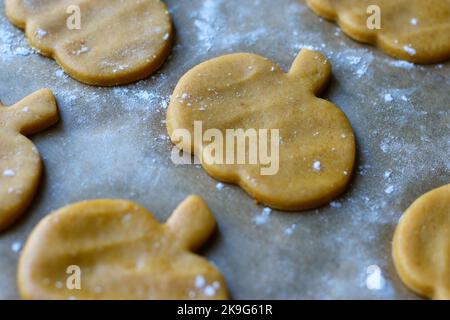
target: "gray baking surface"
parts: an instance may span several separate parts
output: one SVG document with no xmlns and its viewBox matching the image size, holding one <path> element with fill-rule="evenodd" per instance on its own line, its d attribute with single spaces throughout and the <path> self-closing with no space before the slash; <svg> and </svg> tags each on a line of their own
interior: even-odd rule
<svg viewBox="0 0 450 320">
<path fill-rule="evenodd" d="M 132 85 L 112 88 L 97 88 L 84 85 L 66 76 L 54 61 L 41 56 L 30 49 L 21 31 L 13 27 L 4 16 L 3 0 L 0 11 L 0 98 L 7 106 L 40 88 L 49 87 L 56 93 L 62 119 L 58 125 L 32 138 L 45 161 L 45 174 L 38 194 L 31 208 L 15 226 L 0 235 L 0 299 L 18 299 L 15 279 L 20 247 L 39 220 L 53 210 L 74 202 L 95 198 L 122 198 L 134 200 L 148 208 L 163 222 L 188 194 L 199 194 L 207 201 L 218 221 L 219 232 L 201 252 L 217 265 L 226 278 L 232 297 L 236 299 L 413 299 L 418 298 L 401 283 L 394 269 L 391 257 L 391 242 L 395 226 L 404 211 L 419 195 L 450 182 L 450 64 L 417 66 L 390 58 L 375 48 L 356 43 L 344 35 L 335 25 L 316 17 L 301 0 L 167 0 L 177 31 L 173 53 L 168 62 L 153 77 Z M 205 60 L 232 52 L 252 52 L 268 57 L 286 70 L 302 47 L 314 48 L 324 53 L 332 62 L 334 76 L 323 96 L 341 107 L 350 119 L 358 139 L 358 168 L 349 191 L 329 206 L 303 213 L 284 213 L 273 211 L 267 219 L 257 219 L 264 209 L 238 187 L 226 185 L 222 190 L 199 166 L 176 167 L 170 160 L 171 145 L 165 130 L 165 115 L 168 99 L 178 80 L 186 71 Z M 373 265 L 380 267 L 383 281 L 377 291 L 368 288 L 371 277 L 367 270 Z"/>
</svg>

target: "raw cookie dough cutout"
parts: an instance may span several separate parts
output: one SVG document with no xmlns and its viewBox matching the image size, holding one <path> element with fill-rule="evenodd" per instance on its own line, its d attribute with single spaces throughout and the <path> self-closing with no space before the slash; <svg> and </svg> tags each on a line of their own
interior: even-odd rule
<svg viewBox="0 0 450 320">
<path fill-rule="evenodd" d="M 70 205 L 56 211 L 43 219 L 32 232 L 25 246 L 20 259 L 18 271 L 18 286 L 21 296 L 26 299 L 167 299 L 227 299 L 228 295 L 225 280 L 216 268 L 205 259 L 191 252 L 205 243 L 215 229 L 216 222 L 205 202 L 200 197 L 192 196 L 186 199 L 173 213 L 165 224 L 160 224 L 149 211 L 133 202 L 122 200 L 93 200 Z M 81 272 L 80 279 L 80 290 L 72 290 L 66 285 L 69 278 L 67 271 L 71 266 Z"/>
<path fill-rule="evenodd" d="M 407 209 L 400 222 L 395 233 L 393 244 L 393 258 L 398 273 L 403 281 L 410 289 L 423 296 L 434 299 L 450 300 L 450 184 L 429 192 L 418 199 Z"/>
<path fill-rule="evenodd" d="M 38 151 L 31 141 L 24 137 L 41 131 L 55 124 L 59 118 L 55 100 L 51 91 L 47 89 L 43 89 L 34 93 L 11 107 L 5 107 L 0 102 L 0 230 L 7 228 L 25 211 L 30 204 L 38 187 L 42 169 L 42 164 Z"/>
<path fill-rule="evenodd" d="M 396 58 L 422 64 L 441 62 L 450 59 L 450 0 L 315 0 L 306 0 L 308 4 L 315 13 L 327 19 L 336 21 L 346 34 L 355 40 L 365 43 L 376 45 L 388 54 Z M 369 6 L 376 5 L 381 9 L 381 29 L 370 30 L 367 25 L 367 21 L 371 14 L 367 12 Z"/>
<path fill-rule="evenodd" d="M 26 30 L 26 34 L 31 46 L 35 47 L 39 52 L 56 60 L 70 76 L 81 82 L 92 85 L 107 86 L 121 85 L 137 81 L 147 77 L 157 70 L 164 62 L 170 53 L 173 34 L 171 18 L 166 6 L 161 0 L 48 0 L 44 1 L 34 0 L 6 0 L 6 15 L 16 26 Z M 72 30 L 67 27 L 67 20 L 71 15 L 67 13 L 68 7 L 79 6 L 81 15 L 81 28 Z"/>
<path fill-rule="evenodd" d="M 172 141 L 182 150 L 194 153 L 198 158 L 203 159 L 203 167 L 212 177 L 221 181 L 239 185 L 259 202 L 274 208 L 289 211 L 306 210 L 326 204 L 344 192 L 351 178 L 355 160 L 355 140 L 352 128 L 344 113 L 332 103 L 316 97 L 327 84 L 331 75 L 331 66 L 327 59 L 320 53 L 303 49 L 294 62 L 291 69 L 287 74 L 266 58 L 252 54 L 242 53 L 223 56 L 198 65 L 181 78 L 173 94 L 167 115 L 167 129 Z M 227 129 L 279 129 L 280 136 L 279 155 L 279 171 L 274 175 L 262 175 L 261 170 L 264 166 L 260 161 L 256 164 L 211 164 L 210 154 L 205 151 L 209 143 L 196 140 L 192 145 L 178 135 L 179 129 L 186 130 L 194 137 L 194 121 L 201 121 L 204 133 L 209 129 L 219 130 L 225 138 Z"/>
</svg>

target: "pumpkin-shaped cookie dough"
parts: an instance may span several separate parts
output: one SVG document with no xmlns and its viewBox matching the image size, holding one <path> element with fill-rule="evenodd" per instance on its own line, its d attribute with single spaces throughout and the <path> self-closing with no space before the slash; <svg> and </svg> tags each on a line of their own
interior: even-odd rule
<svg viewBox="0 0 450 320">
<path fill-rule="evenodd" d="M 396 268 L 403 282 L 410 288 L 419 294 L 434 299 L 450 300 L 450 184 L 425 194 L 417 200 L 407 209 L 396 230 L 393 243 L 393 257 Z"/>
<path fill-rule="evenodd" d="M 167 116 L 167 128 L 172 141 L 182 150 L 192 152 L 200 159 L 205 170 L 213 177 L 224 182 L 238 184 L 258 201 L 273 208 L 290 211 L 311 209 L 326 204 L 345 190 L 351 177 L 355 160 L 355 140 L 351 125 L 343 112 L 333 104 L 315 96 L 326 86 L 331 74 L 331 65 L 323 55 L 315 51 L 302 50 L 287 74 L 266 58 L 257 55 L 242 53 L 223 56 L 200 64 L 183 76 L 173 93 Z M 268 137 L 267 145 L 258 145 L 257 151 L 266 147 L 270 149 L 275 139 L 279 144 L 279 153 L 272 158 L 279 161 L 279 169 L 272 174 L 265 174 L 262 169 L 267 167 L 261 157 L 253 164 L 249 161 L 242 163 L 216 162 L 211 160 L 210 143 L 195 132 L 195 123 L 200 123 L 204 133 L 211 129 L 224 136 L 224 145 L 230 142 L 226 137 L 229 130 L 257 130 L 259 134 L 267 130 L 279 130 L 279 139 L 275 136 Z M 182 131 L 187 131 L 193 139 L 189 141 L 183 137 Z M 230 158 L 237 159 L 237 147 Z M 247 157 L 252 148 L 247 142 Z"/>
<path fill-rule="evenodd" d="M 108 86 L 125 84 L 145 78 L 154 72 L 163 64 L 170 52 L 172 40 L 172 25 L 170 15 L 165 4 L 160 0 L 36 0 L 6 0 L 6 15 L 15 25 L 25 30 L 29 43 L 43 54 L 55 59 L 69 75 L 81 82 L 93 85 Z"/>
<path fill-rule="evenodd" d="M 336 21 L 347 35 L 358 41 L 375 45 L 379 47 L 393 57 L 417 63 L 436 63 L 450 59 L 450 0 L 307 0 L 308 5 L 319 15 L 327 19 Z M 372 18 L 379 18 L 380 26 L 372 25 Z M 373 10 L 375 4 L 380 10 Z"/>
<path fill-rule="evenodd" d="M 39 182 L 42 169 L 42 164 L 38 151 L 31 141 L 24 136 L 33 134 L 43 130 L 54 124 L 58 121 L 58 110 L 52 93 L 48 88 L 34 93 L 11 107 L 6 107 L 0 104 L 0 230 L 4 229 L 12 224 L 26 210 L 33 198 Z"/>
<path fill-rule="evenodd" d="M 44 218 L 32 232 L 25 246 L 20 259 L 18 271 L 18 285 L 21 296 L 27 299 L 223 299 L 228 297 L 225 281 L 217 269 L 205 259 L 190 252 L 197 249 L 208 239 L 215 227 L 215 220 L 204 201 L 196 196 L 190 196 L 173 213 L 166 224 L 161 224 L 144 208 L 132 202 L 123 200 L 93 200 L 71 205 L 57 211 Z M 72 278 L 78 275 L 79 279 Z"/>
</svg>

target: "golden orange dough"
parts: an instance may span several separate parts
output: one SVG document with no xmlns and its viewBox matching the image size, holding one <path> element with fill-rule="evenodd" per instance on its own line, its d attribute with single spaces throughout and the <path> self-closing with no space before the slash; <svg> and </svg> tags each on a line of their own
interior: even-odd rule
<svg viewBox="0 0 450 320">
<path fill-rule="evenodd" d="M 47 89 L 43 89 L 34 93 L 11 107 L 5 107 L 0 102 L 0 230 L 9 227 L 18 217 L 22 215 L 30 204 L 38 187 L 42 169 L 42 164 L 38 151 L 31 141 L 23 135 L 31 135 L 41 131 L 55 124 L 59 118 L 55 100 L 51 91 Z"/>
<path fill-rule="evenodd" d="M 351 178 L 355 160 L 355 140 L 352 128 L 344 113 L 333 104 L 316 96 L 327 84 L 331 75 L 331 65 L 321 53 L 303 49 L 287 74 L 269 60 L 258 55 L 242 53 L 223 56 L 200 64 L 183 76 L 173 93 L 167 116 L 167 128 L 172 141 L 182 150 L 195 153 L 200 159 L 204 160 L 210 156 L 204 153 L 205 143 L 194 141 L 191 149 L 185 139 L 179 139 L 177 133 L 178 129 L 186 129 L 194 136 L 193 127 L 194 121 L 202 121 L 203 131 L 210 129 L 218 129 L 225 137 L 227 129 L 280 129 L 279 172 L 274 175 L 261 175 L 262 164 L 210 164 L 212 161 L 203 161 L 203 167 L 213 177 L 224 182 L 238 184 L 259 202 L 279 210 L 294 211 L 315 208 L 328 203 L 345 190 Z M 321 165 L 315 168 L 316 163 Z"/>
<path fill-rule="evenodd" d="M 305 0 L 311 9 L 319 15 L 327 19 L 336 21 L 346 34 L 358 41 L 378 46 L 388 54 L 396 58 L 422 64 L 441 62 L 450 59 L 450 0 Z M 369 29 L 366 22 L 373 12 L 367 13 L 369 5 L 377 5 L 381 10 L 381 29 Z"/>
<path fill-rule="evenodd" d="M 9 0 L 5 0 L 6 14 L 10 21 L 20 28 L 25 29 L 29 43 L 43 54 L 56 60 L 69 75 L 81 82 L 92 85 L 107 86 L 121 85 L 137 81 L 147 77 L 157 70 L 164 62 L 170 53 L 172 44 L 173 30 L 170 15 L 165 4 L 160 0 Z M 81 28 L 72 30 L 68 28 L 67 21 L 72 28 L 74 13 L 70 9 L 74 6 L 79 6 L 81 17 Z"/>
<path fill-rule="evenodd" d="M 450 184 L 434 190 L 424 195 L 414 202 L 401 219 L 394 236 L 393 245 L 393 259 L 398 273 L 405 284 L 416 293 L 433 299 L 450 300 Z"/>
<path fill-rule="evenodd" d="M 26 299 L 140 299 L 227 299 L 228 295 L 225 280 L 216 268 L 205 259 L 191 252 L 199 248 L 210 237 L 216 226 L 215 220 L 204 201 L 199 196 L 190 196 L 176 209 L 165 224 L 160 224 L 149 211 L 133 202 L 122 200 L 93 200 L 70 205 L 58 210 L 44 218 L 31 233 L 20 258 L 18 270 L 18 286 L 21 296 Z M 80 269 L 80 290 L 73 287 L 74 283 L 70 276 L 76 274 L 67 272 L 72 265 Z"/>
</svg>

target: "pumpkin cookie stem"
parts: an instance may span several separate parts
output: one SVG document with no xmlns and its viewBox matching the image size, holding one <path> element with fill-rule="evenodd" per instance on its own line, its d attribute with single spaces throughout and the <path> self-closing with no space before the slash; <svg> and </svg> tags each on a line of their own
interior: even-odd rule
<svg viewBox="0 0 450 320">
<path fill-rule="evenodd" d="M 318 15 L 322 16 L 326 19 L 331 20 L 333 20 L 337 18 L 336 11 L 332 4 L 329 0 L 320 1 L 314 0 L 306 0 L 307 3 L 312 10 Z"/>
<path fill-rule="evenodd" d="M 202 246 L 214 231 L 216 224 L 215 220 L 207 205 L 203 200 L 203 199 L 197 196 L 190 196 L 176 208 L 166 224 L 167 226 L 172 232 L 184 245 L 188 250 L 195 250 Z"/>
<path fill-rule="evenodd" d="M 305 49 L 302 50 L 294 61 L 290 70 L 288 76 L 299 79 L 307 84 L 308 90 L 312 91 L 316 95 L 320 93 L 325 87 L 331 76 L 331 65 L 325 56 L 318 52 Z"/>
<path fill-rule="evenodd" d="M 26 25 L 25 23 L 26 17 L 26 13 L 24 9 L 21 5 L 21 0 L 11 0 L 5 2 L 5 10 L 6 16 L 10 19 L 13 24 L 19 28 L 24 29 L 25 29 Z"/>
<path fill-rule="evenodd" d="M 7 108 L 6 119 L 0 119 L 0 121 L 4 126 L 15 130 L 24 135 L 30 135 L 43 130 L 51 126 L 57 122 L 59 118 L 55 99 L 51 90 L 47 89 L 42 89 L 30 95 L 14 105 L 14 106 Z"/>
</svg>

